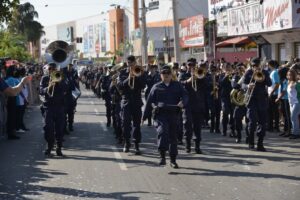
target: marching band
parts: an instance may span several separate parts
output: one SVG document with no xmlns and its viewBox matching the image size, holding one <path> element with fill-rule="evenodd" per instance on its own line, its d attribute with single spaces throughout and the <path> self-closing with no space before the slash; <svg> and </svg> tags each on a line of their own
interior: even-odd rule
<svg viewBox="0 0 300 200">
<path fill-rule="evenodd" d="M 224 58 L 219 62 L 198 62 L 193 58 L 189 59 L 186 64 L 181 66 L 177 63 L 161 66 L 153 65 L 139 66 L 134 56 L 127 56 L 127 63 L 112 64 L 96 68 L 89 68 L 82 72 L 79 78 L 69 64 L 63 74 L 56 70 L 55 64 L 48 64 L 49 74 L 42 78 L 40 89 L 40 94 L 46 96 L 43 105 L 45 124 L 45 138 L 48 143 L 48 147 L 45 154 L 50 155 L 56 138 L 57 150 L 57 155 L 62 156 L 61 149 L 67 123 L 69 131 L 73 130 L 74 111 L 77 103 L 72 98 L 72 91 L 79 86 L 78 80 L 80 79 L 87 89 L 92 89 L 96 96 L 103 98 L 106 107 L 107 127 L 112 125 L 118 144 L 123 145 L 123 152 L 128 153 L 134 143 L 134 151 L 135 155 L 141 155 L 140 146 L 142 138 L 141 124 L 146 120 L 148 126 L 154 126 L 157 132 L 158 148 L 160 155 L 160 165 L 166 165 L 166 154 L 168 150 L 170 157 L 170 165 L 174 168 L 179 168 L 176 160 L 178 152 L 177 145 L 185 142 L 186 153 L 194 152 L 201 155 L 200 143 L 202 139 L 201 134 L 203 128 L 209 128 L 211 134 L 216 133 L 226 137 L 230 128 L 229 136 L 235 139 L 236 144 L 242 141 L 243 121 L 245 125 L 245 142 L 250 150 L 265 151 L 264 138 L 268 127 L 272 126 L 275 120 L 275 130 L 279 129 L 278 121 L 268 115 L 270 109 L 276 108 L 280 105 L 285 123 L 284 129 L 285 133 L 291 130 L 290 106 L 288 99 L 288 82 L 287 75 L 289 70 L 280 69 L 279 73 L 281 77 L 278 82 L 273 82 L 272 75 L 273 71 L 277 69 L 272 61 L 267 62 L 258 58 L 249 59 L 246 63 L 227 63 Z M 257 142 L 255 146 L 255 134 L 257 134 Z M 145 102 L 142 97 L 145 90 Z M 63 105 L 67 100 L 68 106 Z"/>
</svg>

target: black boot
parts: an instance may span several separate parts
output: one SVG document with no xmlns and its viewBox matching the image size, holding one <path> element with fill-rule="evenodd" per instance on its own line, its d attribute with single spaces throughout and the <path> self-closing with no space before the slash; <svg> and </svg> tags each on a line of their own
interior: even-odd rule
<svg viewBox="0 0 300 200">
<path fill-rule="evenodd" d="M 202 154 L 202 152 L 200 148 L 200 141 L 195 141 L 195 153 L 198 154 Z"/>
<path fill-rule="evenodd" d="M 186 142 L 186 152 L 189 153 L 191 152 L 191 140 L 187 139 Z"/>
<path fill-rule="evenodd" d="M 124 149 L 123 147 L 123 152 L 128 153 L 130 149 L 131 144 L 129 142 L 125 142 Z"/>
<path fill-rule="evenodd" d="M 64 156 L 61 150 L 62 146 L 62 144 L 58 143 L 57 144 L 56 152 L 57 156 L 61 156 L 60 157 Z"/>
<path fill-rule="evenodd" d="M 141 155 L 141 152 L 139 148 L 139 143 L 135 143 L 135 155 Z"/>
<path fill-rule="evenodd" d="M 266 148 L 265 150 L 263 143 L 263 138 L 259 138 L 258 140 L 257 147 L 257 151 L 266 152 Z"/>
<path fill-rule="evenodd" d="M 45 156 L 50 157 L 52 157 L 51 151 L 54 145 L 53 144 L 49 144 L 48 142 L 48 147 L 45 151 L 45 153 L 44 151 Z"/>
<path fill-rule="evenodd" d="M 161 157 L 159 164 L 160 165 L 166 165 L 165 151 L 161 150 L 160 153 L 160 159 Z"/>
<path fill-rule="evenodd" d="M 69 124 L 69 131 L 72 132 L 73 132 L 74 128 L 73 130 L 73 126 L 70 122 Z"/>
<path fill-rule="evenodd" d="M 171 157 L 170 166 L 175 169 L 178 169 L 179 167 L 177 163 L 176 162 L 176 156 L 169 156 Z"/>
</svg>

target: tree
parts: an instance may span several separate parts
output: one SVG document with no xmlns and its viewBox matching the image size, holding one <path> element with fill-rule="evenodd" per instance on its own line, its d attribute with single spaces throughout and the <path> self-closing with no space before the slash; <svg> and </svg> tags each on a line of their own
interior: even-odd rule
<svg viewBox="0 0 300 200">
<path fill-rule="evenodd" d="M 26 49 L 26 41 L 24 37 L 20 35 L 12 34 L 7 31 L 2 31 L 4 30 L 0 31 L 0 57 L 9 57 L 13 59 L 21 61 L 21 62 L 24 61 L 28 60 L 30 57 L 30 56 Z"/>
<path fill-rule="evenodd" d="M 7 22 L 12 18 L 12 13 L 15 7 L 16 8 L 19 4 L 19 0 L 1 0 L 0 7 L 0 23 Z"/>
</svg>

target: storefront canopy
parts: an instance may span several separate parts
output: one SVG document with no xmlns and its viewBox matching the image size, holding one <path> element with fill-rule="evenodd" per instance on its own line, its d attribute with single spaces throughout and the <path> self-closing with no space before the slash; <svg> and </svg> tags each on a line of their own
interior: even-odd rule
<svg viewBox="0 0 300 200">
<path fill-rule="evenodd" d="M 252 41 L 247 37 L 234 37 L 236 38 L 232 38 L 221 42 L 217 44 L 216 43 L 216 47 L 225 47 L 235 45 L 239 45 L 246 44 Z"/>
</svg>

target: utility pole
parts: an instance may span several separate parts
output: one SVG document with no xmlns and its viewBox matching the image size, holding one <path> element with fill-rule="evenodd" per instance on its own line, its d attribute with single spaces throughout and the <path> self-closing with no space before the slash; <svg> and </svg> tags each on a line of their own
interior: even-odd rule
<svg viewBox="0 0 300 200">
<path fill-rule="evenodd" d="M 142 6 L 141 21 L 142 27 L 141 25 L 142 31 L 142 60 L 142 64 L 144 65 L 148 64 L 148 40 L 147 36 L 146 19 L 146 11 L 145 0 L 142 0 Z"/>
<path fill-rule="evenodd" d="M 113 22 L 113 30 L 114 44 L 114 56 L 116 56 L 116 50 L 117 52 L 116 47 L 116 24 L 117 23 Z"/>
<path fill-rule="evenodd" d="M 172 0 L 173 19 L 173 24 L 174 40 L 174 51 L 175 61 L 179 63 L 181 63 L 180 47 L 179 44 L 179 25 L 177 13 L 177 0 Z"/>
</svg>

